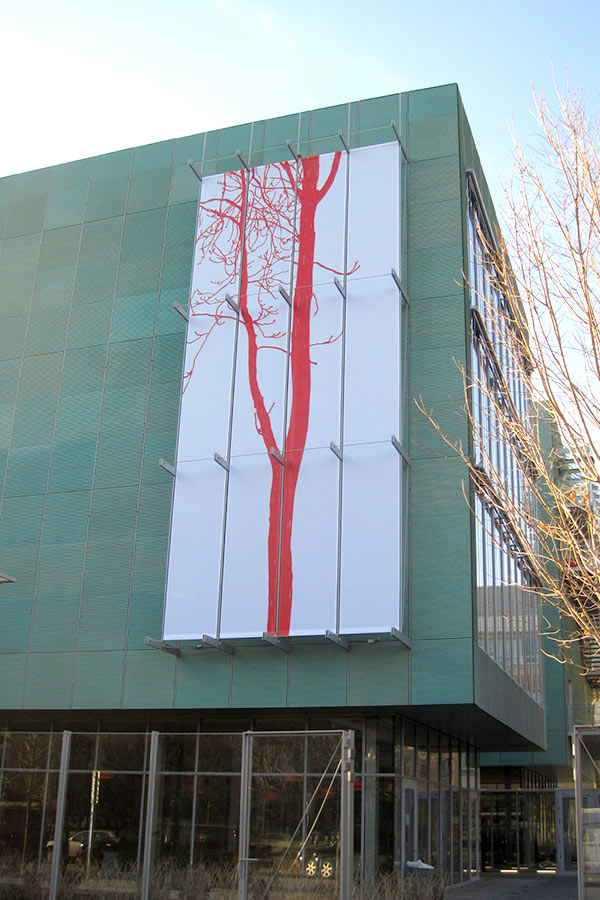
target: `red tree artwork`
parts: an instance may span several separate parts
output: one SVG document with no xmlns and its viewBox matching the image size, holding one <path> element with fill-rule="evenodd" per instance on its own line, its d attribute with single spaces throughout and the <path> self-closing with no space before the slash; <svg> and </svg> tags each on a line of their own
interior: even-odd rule
<svg viewBox="0 0 600 900">
<path fill-rule="evenodd" d="M 324 341 L 311 341 L 311 323 L 319 311 L 313 283 L 315 266 L 329 267 L 315 260 L 317 210 L 339 174 L 341 152 L 330 156 L 302 158 L 297 164 L 285 162 L 225 174 L 210 182 L 218 185 L 218 192 L 200 202 L 199 227 L 196 242 L 196 265 L 206 265 L 212 279 L 192 292 L 187 343 L 194 346 L 184 378 L 184 392 L 194 373 L 196 360 L 213 333 L 236 315 L 225 297 L 228 293 L 239 306 L 240 324 L 247 336 L 248 376 L 256 430 L 261 437 L 271 466 L 268 537 L 268 593 L 267 634 L 289 634 L 292 603 L 292 529 L 296 489 L 308 432 L 311 392 L 311 346 L 336 342 L 341 333 L 325 336 Z M 289 356 L 289 405 L 285 435 L 275 436 L 274 413 L 278 400 L 264 399 L 273 388 L 266 377 L 261 384 L 261 357 L 268 349 Z M 288 329 L 289 310 L 278 289 L 291 290 L 291 315 Z M 326 160 L 327 172 L 320 173 L 321 163 Z"/>
</svg>

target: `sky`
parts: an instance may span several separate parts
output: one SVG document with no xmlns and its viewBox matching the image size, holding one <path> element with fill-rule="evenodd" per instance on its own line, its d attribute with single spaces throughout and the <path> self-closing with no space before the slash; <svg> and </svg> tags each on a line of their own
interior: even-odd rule
<svg viewBox="0 0 600 900">
<path fill-rule="evenodd" d="M 509 125 L 513 126 L 525 145 L 533 136 L 531 85 L 551 95 L 554 75 L 561 81 L 566 66 L 570 83 L 582 90 L 591 110 L 597 109 L 600 5 L 591 0 L 572 0 L 569 6 L 533 0 L 504 0 L 503 4 L 457 0 L 412 0 L 217 0 L 85 0 L 33 0 L 27 3 L 11 3 L 3 8 L 0 35 L 1 123 L 0 176 L 137 145 L 302 110 L 457 81 L 494 196 L 499 197 L 498 178 L 507 172 L 512 148 Z"/>
</svg>

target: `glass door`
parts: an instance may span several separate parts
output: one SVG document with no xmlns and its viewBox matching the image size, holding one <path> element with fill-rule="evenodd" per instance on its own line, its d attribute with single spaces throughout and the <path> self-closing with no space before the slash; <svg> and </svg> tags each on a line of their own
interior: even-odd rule
<svg viewBox="0 0 600 900">
<path fill-rule="evenodd" d="M 416 783 L 405 779 L 403 785 L 403 866 L 405 867 L 409 862 L 416 861 L 418 854 L 417 848 L 418 834 L 418 816 L 417 787 Z"/>
</svg>

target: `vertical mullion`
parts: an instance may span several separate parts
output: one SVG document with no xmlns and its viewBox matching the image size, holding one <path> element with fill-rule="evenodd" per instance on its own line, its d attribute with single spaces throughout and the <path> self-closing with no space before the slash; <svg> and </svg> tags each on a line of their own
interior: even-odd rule
<svg viewBox="0 0 600 900">
<path fill-rule="evenodd" d="M 346 158 L 346 173 L 345 196 L 344 225 L 343 276 L 342 314 L 341 333 L 340 388 L 339 427 L 339 447 L 342 457 L 339 461 L 338 468 L 338 520 L 337 553 L 336 604 L 335 630 L 339 635 L 341 624 L 341 605 L 342 601 L 341 592 L 343 512 L 343 485 L 344 465 L 343 461 L 344 439 L 345 393 L 346 347 L 347 312 L 348 256 L 349 202 L 350 181 L 351 153 L 347 153 Z M 361 809 L 361 817 L 365 810 Z"/>
</svg>

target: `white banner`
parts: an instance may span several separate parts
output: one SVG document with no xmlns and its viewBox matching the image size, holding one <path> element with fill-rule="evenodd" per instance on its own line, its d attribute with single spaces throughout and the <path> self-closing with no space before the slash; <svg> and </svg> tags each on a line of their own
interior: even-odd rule
<svg viewBox="0 0 600 900">
<path fill-rule="evenodd" d="M 400 210 L 399 147 L 392 143 L 203 178 L 194 256 L 168 572 L 164 639 L 198 639 L 204 634 L 228 638 L 273 634 L 374 633 L 401 626 L 400 567 L 401 458 L 390 440 L 400 430 L 400 295 L 390 271 L 400 271 Z"/>
</svg>

